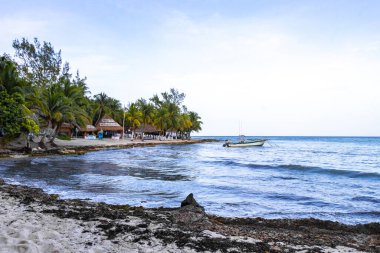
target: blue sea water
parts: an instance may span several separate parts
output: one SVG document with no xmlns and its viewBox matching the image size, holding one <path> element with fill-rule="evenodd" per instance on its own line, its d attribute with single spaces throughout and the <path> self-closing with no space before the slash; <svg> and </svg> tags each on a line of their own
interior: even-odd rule
<svg viewBox="0 0 380 253">
<path fill-rule="evenodd" d="M 380 138 L 376 137 L 269 137 L 270 141 L 262 147 L 240 148 L 222 148 L 223 142 L 215 142 L 186 145 L 162 145 L 151 147 L 107 150 L 88 153 L 84 155 L 42 157 L 0 160 L 0 177 L 9 182 L 43 188 L 46 192 L 59 194 L 64 198 L 79 198 L 115 204 L 141 205 L 147 207 L 177 207 L 189 193 L 194 193 L 196 200 L 210 213 L 225 216 L 279 218 L 306 218 L 310 217 L 337 221 L 349 224 L 380 222 Z M 223 140 L 235 137 L 201 137 Z"/>
</svg>

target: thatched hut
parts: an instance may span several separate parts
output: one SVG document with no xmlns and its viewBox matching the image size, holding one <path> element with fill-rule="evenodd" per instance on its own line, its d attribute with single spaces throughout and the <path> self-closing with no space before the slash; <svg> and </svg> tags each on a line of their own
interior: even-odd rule
<svg viewBox="0 0 380 253">
<path fill-rule="evenodd" d="M 124 128 L 113 119 L 110 116 L 106 115 L 98 121 L 96 125 L 97 132 L 98 131 L 103 131 L 103 136 L 106 137 L 111 137 L 116 134 L 122 134 Z"/>
<path fill-rule="evenodd" d="M 79 130 L 82 133 L 91 133 L 95 134 L 98 131 L 96 127 L 92 125 L 85 125 L 84 127 L 80 127 Z"/>
<path fill-rule="evenodd" d="M 148 124 L 142 124 L 137 128 L 135 130 L 135 134 L 141 137 L 144 133 L 144 138 L 147 139 L 151 138 L 153 139 L 157 138 L 160 134 L 160 130 L 156 127 L 152 125 Z"/>
<path fill-rule="evenodd" d="M 63 122 L 61 126 L 58 131 L 58 135 L 60 135 L 64 134 L 68 136 L 69 137 L 73 136 L 72 135 L 72 133 L 73 125 L 70 123 Z"/>
<path fill-rule="evenodd" d="M 96 127 L 90 124 L 89 124 L 82 127 L 77 127 L 75 130 L 78 136 L 82 136 L 86 138 L 88 136 L 96 136 L 96 134 L 98 131 Z"/>
</svg>

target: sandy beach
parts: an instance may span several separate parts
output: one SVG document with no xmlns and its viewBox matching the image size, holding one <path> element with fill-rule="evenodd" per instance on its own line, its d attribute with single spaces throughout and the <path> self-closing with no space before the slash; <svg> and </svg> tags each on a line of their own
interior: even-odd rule
<svg viewBox="0 0 380 253">
<path fill-rule="evenodd" d="M 226 218 L 209 215 L 200 208 L 191 204 L 176 208 L 168 208 L 148 209 L 123 205 L 110 205 L 79 200 L 60 200 L 59 196 L 46 194 L 42 190 L 23 186 L 9 185 L 0 179 L 0 252 L 8 253 L 17 252 L 380 252 L 380 223 L 351 226 L 333 222 L 313 219 L 293 220 L 282 219 L 276 220 L 267 220 L 259 218 Z"/>
<path fill-rule="evenodd" d="M 170 140 L 146 140 L 142 141 L 141 139 L 122 139 L 116 140 L 108 138 L 105 138 L 101 140 L 97 139 L 93 140 L 80 138 L 76 139 L 73 139 L 69 141 L 56 139 L 55 143 L 60 147 L 72 148 L 79 147 L 130 147 L 138 145 L 148 145 L 171 144 L 182 144 L 197 143 L 202 142 L 205 140 L 197 139 L 185 140 L 177 139 L 179 140 L 174 139 Z"/>
<path fill-rule="evenodd" d="M 64 140 L 56 139 L 54 142 L 54 146 L 46 142 L 47 148 L 45 149 L 38 148 L 38 143 L 39 139 L 35 138 L 31 143 L 32 150 L 26 150 L 25 140 L 16 140 L 8 144 L 4 147 L 0 148 L 0 157 L 17 157 L 21 155 L 42 156 L 40 155 L 60 154 L 64 155 L 71 154 L 82 154 L 87 152 L 96 151 L 104 149 L 117 148 L 129 148 L 147 146 L 162 145 L 191 144 L 216 141 L 211 139 L 199 139 L 181 140 L 183 139 L 159 140 L 123 139 L 116 140 L 108 138 L 105 138 L 101 140 L 97 139 L 92 140 L 80 138 L 68 140 Z"/>
</svg>

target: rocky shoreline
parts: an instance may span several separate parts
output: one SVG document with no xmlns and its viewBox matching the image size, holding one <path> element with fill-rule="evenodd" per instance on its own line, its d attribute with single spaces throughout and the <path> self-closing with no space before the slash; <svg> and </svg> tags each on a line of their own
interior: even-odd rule
<svg viewBox="0 0 380 253">
<path fill-rule="evenodd" d="M 228 218 L 209 215 L 191 198 L 183 202 L 180 208 L 158 208 L 152 209 L 122 205 L 111 205 L 80 200 L 62 200 L 56 195 L 49 195 L 40 189 L 17 185 L 10 185 L 0 179 L 0 200 L 2 204 L 0 208 L 0 252 L 162 252 L 380 252 L 380 223 L 373 223 L 357 225 L 347 225 L 336 222 L 313 219 L 302 219 L 298 220 L 282 219 L 269 220 L 260 218 Z"/>
<path fill-rule="evenodd" d="M 83 154 L 90 152 L 108 149 L 121 149 L 138 147 L 162 145 L 175 145 L 190 144 L 210 142 L 215 142 L 215 139 L 202 139 L 180 140 L 165 140 L 161 141 L 157 140 L 147 140 L 143 141 L 139 140 L 110 140 L 105 139 L 100 141 L 96 140 L 75 139 L 70 141 L 56 140 L 56 145 L 47 147 L 46 149 L 41 149 L 37 148 L 37 143 L 34 143 L 35 148 L 30 151 L 25 149 L 24 141 L 15 142 L 3 148 L 0 147 L 0 158 L 5 158 L 23 156 L 33 156 L 62 155 Z"/>
</svg>

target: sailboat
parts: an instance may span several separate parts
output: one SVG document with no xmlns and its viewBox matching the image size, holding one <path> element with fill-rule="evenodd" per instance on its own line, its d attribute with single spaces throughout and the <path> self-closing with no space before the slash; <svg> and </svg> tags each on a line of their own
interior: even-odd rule
<svg viewBox="0 0 380 253">
<path fill-rule="evenodd" d="M 242 147 L 263 146 L 267 140 L 268 139 L 258 139 L 246 140 L 244 135 L 240 135 L 240 140 L 237 142 L 231 142 L 228 140 L 227 139 L 223 145 L 223 147 Z"/>
<path fill-rule="evenodd" d="M 232 142 L 228 140 L 227 139 L 223 145 L 223 147 L 248 147 L 257 146 L 255 147 L 263 146 L 267 140 L 268 139 L 249 139 L 247 140 L 245 136 L 241 134 L 240 135 L 241 131 L 242 125 L 241 127 L 241 122 L 239 122 L 239 141 L 237 142 Z"/>
</svg>

